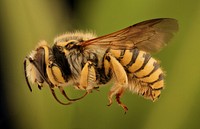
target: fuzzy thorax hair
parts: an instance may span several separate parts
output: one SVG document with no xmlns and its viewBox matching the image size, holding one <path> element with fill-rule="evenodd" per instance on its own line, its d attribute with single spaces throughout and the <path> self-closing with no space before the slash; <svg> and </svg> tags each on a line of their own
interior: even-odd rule
<svg viewBox="0 0 200 129">
<path fill-rule="evenodd" d="M 68 32 L 64 34 L 58 36 L 54 39 L 54 43 L 61 42 L 66 41 L 64 42 L 71 40 L 86 41 L 91 39 L 96 38 L 96 34 L 95 34 L 92 32 L 86 32 L 76 31 L 74 32 Z"/>
</svg>

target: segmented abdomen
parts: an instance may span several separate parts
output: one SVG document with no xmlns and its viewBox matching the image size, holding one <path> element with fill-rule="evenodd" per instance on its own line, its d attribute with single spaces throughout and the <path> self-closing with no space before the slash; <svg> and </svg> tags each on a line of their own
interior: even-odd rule
<svg viewBox="0 0 200 129">
<path fill-rule="evenodd" d="M 164 74 L 160 66 L 159 65 L 158 61 L 153 58 L 152 58 L 150 54 L 136 48 L 135 48 L 131 50 L 110 50 L 110 51 L 114 57 L 115 56 L 125 69 L 127 71 L 127 75 L 129 80 L 129 90 L 137 93 L 140 95 L 141 95 L 148 99 L 155 100 L 160 96 L 161 90 L 162 88 L 163 90 L 164 82 Z"/>
</svg>

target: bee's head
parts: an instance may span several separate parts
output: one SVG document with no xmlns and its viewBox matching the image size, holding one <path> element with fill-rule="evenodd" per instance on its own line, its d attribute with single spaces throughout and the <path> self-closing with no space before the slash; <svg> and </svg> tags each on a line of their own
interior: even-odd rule
<svg viewBox="0 0 200 129">
<path fill-rule="evenodd" d="M 25 58 L 24 63 L 24 69 L 26 80 L 30 90 L 32 90 L 31 87 L 29 83 L 29 78 L 32 83 L 37 83 L 39 88 L 41 87 L 44 82 L 51 83 L 48 80 L 46 73 L 46 67 L 47 63 L 45 57 L 45 55 L 48 55 L 49 57 L 50 50 L 47 45 L 45 41 L 42 41 L 36 49 L 32 51 L 30 55 Z"/>
<path fill-rule="evenodd" d="M 70 73 L 69 67 L 67 62 L 62 58 L 64 62 L 62 62 L 60 66 L 60 64 L 57 64 L 56 60 L 52 52 L 52 49 L 47 45 L 46 41 L 43 41 L 39 43 L 39 44 L 36 48 L 36 49 L 32 51 L 30 55 L 26 56 L 25 60 L 24 61 L 24 71 L 26 82 L 31 92 L 32 90 L 31 86 L 29 82 L 29 81 L 34 84 L 37 84 L 39 89 L 41 89 L 43 83 L 47 83 L 48 84 L 50 89 L 53 96 L 60 104 L 67 105 L 71 104 L 71 102 L 65 103 L 61 102 L 57 97 L 54 90 L 55 86 L 59 86 L 64 85 L 68 82 L 68 80 Z M 68 99 L 68 98 L 66 94 L 62 88 L 59 88 L 64 96 Z"/>
</svg>

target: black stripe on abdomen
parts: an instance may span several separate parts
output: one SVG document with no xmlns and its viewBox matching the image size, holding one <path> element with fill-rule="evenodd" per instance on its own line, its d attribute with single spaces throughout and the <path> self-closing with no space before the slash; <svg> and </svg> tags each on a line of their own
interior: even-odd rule
<svg viewBox="0 0 200 129">
<path fill-rule="evenodd" d="M 145 65 L 148 61 L 149 57 L 147 56 L 145 55 L 147 55 L 146 52 L 142 51 L 137 50 L 139 49 L 134 49 L 132 56 L 132 60 L 131 58 L 130 62 L 124 67 L 129 71 L 127 72 L 134 73 L 139 70 L 143 68 L 142 67 L 146 66 Z"/>
<path fill-rule="evenodd" d="M 139 71 L 144 69 L 144 68 L 147 64 L 151 57 L 150 54 L 144 53 L 146 54 L 143 54 L 144 59 L 145 59 L 142 66 L 137 70 L 136 69 L 135 73 L 139 72 Z"/>
<path fill-rule="evenodd" d="M 131 66 L 133 65 L 131 64 L 134 64 L 136 60 L 137 56 L 138 58 L 139 50 L 136 48 L 132 50 L 132 56 L 131 61 L 124 67 L 129 68 Z M 126 57 L 125 56 L 125 58 L 126 58 Z"/>
</svg>

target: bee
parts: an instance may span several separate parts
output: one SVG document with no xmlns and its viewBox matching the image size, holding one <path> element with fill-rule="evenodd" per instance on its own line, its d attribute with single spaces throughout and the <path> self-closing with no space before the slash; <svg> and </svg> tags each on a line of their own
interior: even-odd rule
<svg viewBox="0 0 200 129">
<path fill-rule="evenodd" d="M 110 34 L 99 37 L 92 33 L 84 33 L 80 31 L 61 35 L 55 38 L 53 46 L 49 46 L 46 41 L 41 41 L 37 47 L 24 59 L 24 68 L 25 78 L 28 86 L 31 91 L 33 91 L 29 82 L 37 84 L 40 90 L 45 82 L 48 85 L 54 98 L 60 103 L 64 105 L 68 105 L 83 98 L 94 90 L 96 90 L 103 85 L 113 82 L 113 85 L 108 94 L 109 105 L 111 105 L 113 101 L 113 95 L 116 99 L 116 102 L 126 111 L 128 110 L 127 106 L 119 100 L 125 91 L 130 91 L 138 94 L 147 99 L 154 101 L 158 99 L 164 86 L 164 79 L 165 75 L 158 60 L 154 59 L 150 54 L 160 51 L 169 41 L 178 29 L 178 25 L 177 20 L 170 18 L 161 18 L 157 19 L 153 19 L 141 22 Z M 68 97 L 63 87 L 68 85 L 72 83 L 75 89 L 85 90 L 84 94 L 78 98 L 73 98 Z M 59 100 L 54 91 L 57 87 L 61 93 L 69 102 L 63 102 Z"/>
</svg>

